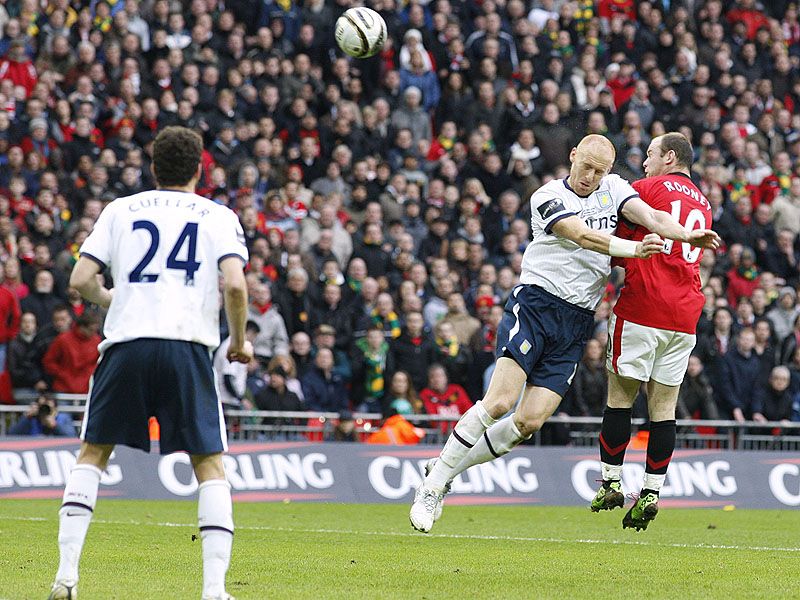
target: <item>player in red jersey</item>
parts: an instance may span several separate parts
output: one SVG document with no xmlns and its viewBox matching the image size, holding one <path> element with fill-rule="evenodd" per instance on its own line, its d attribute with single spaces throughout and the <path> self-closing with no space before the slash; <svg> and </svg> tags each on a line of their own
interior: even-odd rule
<svg viewBox="0 0 800 600">
<path fill-rule="evenodd" d="M 640 496 L 623 519 L 623 528 L 645 529 L 658 512 L 658 498 L 675 445 L 676 429 L 675 412 L 679 389 L 696 341 L 695 331 L 704 302 L 699 273 L 699 265 L 703 250 L 686 244 L 667 241 L 662 254 L 653 256 L 649 261 L 625 261 L 625 283 L 609 323 L 609 340 L 607 352 L 607 368 L 609 372 L 608 403 L 604 413 L 600 442 L 601 463 L 603 484 L 591 504 L 592 511 L 607 510 L 623 506 L 624 500 L 620 482 L 624 455 L 631 434 L 631 410 L 642 382 L 647 383 L 650 426 L 644 483 Z M 693 155 L 691 144 L 681 133 L 669 133 L 652 140 L 644 164 L 646 179 L 635 182 L 633 186 L 645 202 L 654 208 L 667 212 L 688 230 L 711 227 L 712 216 L 709 202 L 691 180 L 689 173 Z M 616 236 L 639 241 L 649 232 L 644 228 L 623 223 L 618 226 Z"/>
</svg>

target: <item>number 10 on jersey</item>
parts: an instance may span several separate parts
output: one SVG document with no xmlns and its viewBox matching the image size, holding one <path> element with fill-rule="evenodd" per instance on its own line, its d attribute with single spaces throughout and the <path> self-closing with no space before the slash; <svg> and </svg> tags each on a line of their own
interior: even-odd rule
<svg viewBox="0 0 800 600">
<path fill-rule="evenodd" d="M 688 230 L 701 229 L 705 229 L 706 225 L 705 216 L 701 210 L 695 208 L 689 212 L 684 223 L 681 223 L 682 201 L 680 200 L 671 201 L 671 216 Z M 685 261 L 689 263 L 693 263 L 697 261 L 700 255 L 702 249 L 693 247 L 690 243 L 682 242 L 682 254 Z M 673 240 L 665 240 L 663 253 L 670 254 L 672 250 L 674 242 Z"/>
</svg>

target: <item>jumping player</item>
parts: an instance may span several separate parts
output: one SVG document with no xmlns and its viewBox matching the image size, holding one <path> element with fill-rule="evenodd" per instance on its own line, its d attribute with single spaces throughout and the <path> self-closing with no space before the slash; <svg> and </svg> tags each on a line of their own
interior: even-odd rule
<svg viewBox="0 0 800 600">
<path fill-rule="evenodd" d="M 699 271 L 702 249 L 683 243 L 666 241 L 663 252 L 646 261 L 625 261 L 625 283 L 609 323 L 607 366 L 609 375 L 607 407 L 604 412 L 600 442 L 601 465 L 603 482 L 591 504 L 592 511 L 609 510 L 624 505 L 620 479 L 625 452 L 631 433 L 631 410 L 642 383 L 646 381 L 650 424 L 643 489 L 623 520 L 623 528 L 645 529 L 658 512 L 658 498 L 675 445 L 676 433 L 675 413 L 679 389 L 696 341 L 695 331 L 704 303 Z M 674 220 L 689 229 L 705 230 L 713 223 L 709 202 L 691 180 L 689 174 L 693 154 L 691 144 L 681 133 L 669 133 L 651 140 L 644 166 L 647 178 L 632 184 L 647 205 L 671 214 Z M 646 228 L 622 221 L 617 231 L 618 235 L 634 241 L 644 239 L 648 233 Z"/>
<path fill-rule="evenodd" d="M 549 182 L 531 196 L 533 239 L 524 253 L 521 283 L 510 296 L 497 335 L 497 363 L 485 397 L 468 410 L 456 425 L 438 459 L 429 460 L 426 479 L 418 489 L 410 513 L 411 524 L 419 531 L 428 532 L 441 512 L 442 499 L 454 477 L 471 466 L 500 457 L 537 431 L 557 408 L 572 379 L 594 325 L 594 310 L 600 301 L 610 270 L 610 256 L 646 258 L 664 247 L 660 236 L 700 246 L 715 247 L 720 239 L 710 230 L 687 231 L 668 215 L 645 204 L 631 186 L 620 177 L 608 174 L 616 156 L 613 144 L 604 136 L 588 135 L 570 153 L 571 168 L 569 178 Z M 654 232 L 637 241 L 623 240 L 612 235 L 621 216 Z M 508 418 L 500 419 L 513 408 L 524 386 L 524 394 L 515 412 Z"/>
<path fill-rule="evenodd" d="M 198 519 L 202 543 L 204 600 L 231 600 L 224 588 L 234 534 L 230 488 L 225 478 L 221 454 L 227 447 L 224 421 L 215 386 L 210 351 L 219 345 L 219 272 L 223 275 L 225 308 L 230 330 L 229 360 L 247 363 L 252 357 L 252 345 L 246 340 L 247 290 L 243 269 L 248 257 L 243 231 L 233 211 L 193 193 L 201 171 L 202 140 L 198 134 L 182 127 L 167 127 L 156 136 L 153 151 L 153 171 L 158 189 L 115 200 L 104 209 L 81 249 L 69 282 L 85 299 L 108 308 L 99 360 L 91 382 L 81 434 L 83 444 L 64 491 L 59 530 L 60 562 L 49 600 L 75 600 L 81 552 L 95 506 L 101 474 L 116 443 L 149 451 L 148 418 L 155 415 L 160 425 L 160 454 L 188 451 L 199 486 Z M 97 275 L 108 266 L 116 286 L 111 291 L 102 287 Z"/>
</svg>

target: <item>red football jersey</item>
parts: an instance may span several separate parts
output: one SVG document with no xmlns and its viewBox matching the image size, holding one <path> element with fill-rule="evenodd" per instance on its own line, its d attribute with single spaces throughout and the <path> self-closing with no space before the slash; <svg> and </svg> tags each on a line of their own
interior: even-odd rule
<svg viewBox="0 0 800 600">
<path fill-rule="evenodd" d="M 667 240 L 662 254 L 656 254 L 645 260 L 625 259 L 625 283 L 614 311 L 618 317 L 638 324 L 667 330 L 694 334 L 704 302 L 699 273 L 699 266 L 702 250 L 689 244 Z M 688 176 L 678 173 L 638 180 L 633 185 L 645 202 L 654 208 L 669 213 L 682 225 L 691 230 L 711 228 L 712 216 L 709 202 Z M 623 238 L 639 241 L 649 232 L 645 228 L 633 225 L 621 220 L 615 235 Z"/>
</svg>

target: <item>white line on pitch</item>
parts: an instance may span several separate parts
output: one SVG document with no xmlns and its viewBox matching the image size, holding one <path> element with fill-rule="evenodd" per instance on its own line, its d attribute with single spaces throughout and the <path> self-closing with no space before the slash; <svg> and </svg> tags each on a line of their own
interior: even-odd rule
<svg viewBox="0 0 800 600">
<path fill-rule="evenodd" d="M 398 537 L 412 537 L 420 539 L 455 539 L 497 541 L 504 541 L 575 544 L 606 544 L 610 543 L 627 545 L 640 546 L 719 550 L 745 550 L 749 551 L 800 552 L 800 547 L 741 546 L 737 545 L 696 543 L 698 544 L 653 542 L 632 540 L 571 539 L 540 537 L 484 535 L 474 534 L 424 534 L 409 532 L 383 531 L 366 531 L 320 528 L 294 528 L 270 526 L 237 526 L 235 530 L 254 531 L 267 531 L 295 533 L 331 534 Z M 182 528 L 196 528 L 196 523 L 150 522 L 94 519 L 94 523 L 114 525 L 128 525 Z M 40 517 L 4 517 L 3 520 L 27 521 L 54 521 L 55 519 Z"/>
</svg>

